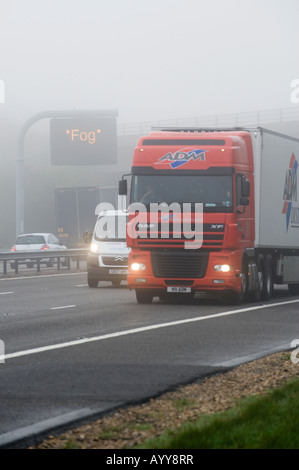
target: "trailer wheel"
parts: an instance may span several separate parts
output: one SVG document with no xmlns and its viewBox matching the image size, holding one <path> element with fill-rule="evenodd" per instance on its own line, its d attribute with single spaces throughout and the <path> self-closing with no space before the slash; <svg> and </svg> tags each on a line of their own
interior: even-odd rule
<svg viewBox="0 0 299 470">
<path fill-rule="evenodd" d="M 149 304 L 152 302 L 153 298 L 153 296 L 151 292 L 145 289 L 137 289 L 135 290 L 137 302 L 141 304 Z"/>
<path fill-rule="evenodd" d="M 265 263 L 263 279 L 262 299 L 265 300 L 270 300 L 272 296 L 273 292 L 273 272 L 272 261 L 271 256 L 267 256 Z"/>
</svg>

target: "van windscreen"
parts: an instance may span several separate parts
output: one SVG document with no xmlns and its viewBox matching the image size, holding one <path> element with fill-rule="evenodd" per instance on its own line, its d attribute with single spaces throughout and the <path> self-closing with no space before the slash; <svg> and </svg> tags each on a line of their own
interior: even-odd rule
<svg viewBox="0 0 299 470">
<path fill-rule="evenodd" d="M 111 240 L 115 241 L 120 240 L 126 241 L 126 230 L 127 216 L 125 215 L 122 216 L 118 215 L 103 215 L 98 218 L 96 225 L 95 234 L 95 239 L 101 241 L 107 241 Z"/>
</svg>

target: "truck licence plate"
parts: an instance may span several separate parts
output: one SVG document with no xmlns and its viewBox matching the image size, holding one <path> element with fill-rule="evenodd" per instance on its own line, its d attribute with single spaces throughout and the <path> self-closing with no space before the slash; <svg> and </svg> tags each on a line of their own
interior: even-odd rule
<svg viewBox="0 0 299 470">
<path fill-rule="evenodd" d="M 128 274 L 128 269 L 109 269 L 109 274 Z"/>
<path fill-rule="evenodd" d="M 191 293 L 191 287 L 173 286 L 171 287 L 167 287 L 167 292 L 174 293 Z"/>
</svg>

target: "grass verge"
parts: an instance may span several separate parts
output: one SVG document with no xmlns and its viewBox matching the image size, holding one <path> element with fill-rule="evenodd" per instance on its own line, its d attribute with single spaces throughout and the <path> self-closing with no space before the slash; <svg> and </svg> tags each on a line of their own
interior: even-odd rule
<svg viewBox="0 0 299 470">
<path fill-rule="evenodd" d="M 299 449 L 299 441 L 298 425 L 299 419 L 299 379 L 292 379 L 280 388 L 270 391 L 265 395 L 246 398 L 241 400 L 235 407 L 226 411 L 203 416 L 196 421 L 183 425 L 175 431 L 168 431 L 156 438 L 147 441 L 136 448 L 149 449 Z"/>
</svg>

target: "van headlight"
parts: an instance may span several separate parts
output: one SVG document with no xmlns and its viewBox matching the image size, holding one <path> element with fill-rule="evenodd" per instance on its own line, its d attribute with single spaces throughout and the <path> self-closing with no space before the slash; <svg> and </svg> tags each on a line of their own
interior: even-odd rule
<svg viewBox="0 0 299 470">
<path fill-rule="evenodd" d="M 98 253 L 99 251 L 99 245 L 95 243 L 92 243 L 90 247 L 90 252 L 94 253 Z"/>
</svg>

